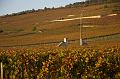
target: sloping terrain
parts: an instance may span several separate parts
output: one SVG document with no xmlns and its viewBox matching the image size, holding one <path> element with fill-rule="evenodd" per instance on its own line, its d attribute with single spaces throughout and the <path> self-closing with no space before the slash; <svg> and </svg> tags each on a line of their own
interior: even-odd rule
<svg viewBox="0 0 120 79">
<path fill-rule="evenodd" d="M 104 5 L 94 5 L 86 7 L 69 8 L 65 8 L 50 10 L 40 12 L 36 12 L 22 15 L 17 16 L 5 17 L 0 17 L 0 46 L 13 45 L 19 45 L 36 43 L 43 42 L 62 41 L 64 37 L 68 38 L 70 40 L 79 39 L 80 33 L 79 34 L 80 24 L 80 20 L 78 19 L 69 21 L 57 22 L 52 22 L 50 21 L 56 20 L 60 20 L 76 18 L 81 17 L 81 13 L 83 18 L 84 17 L 95 16 L 99 15 L 102 17 L 100 18 L 87 18 L 82 20 L 82 38 L 88 38 L 98 36 L 114 34 L 115 34 L 116 32 L 119 36 L 116 38 L 119 39 L 118 37 L 120 37 L 120 29 L 120 14 L 118 14 L 114 16 L 108 16 L 109 14 L 113 14 L 112 8 L 116 5 L 119 5 L 119 3 L 115 3 L 113 4 L 109 4 L 107 8 L 104 7 Z M 119 40 L 117 41 L 115 40 L 116 44 L 120 42 Z M 69 16 L 72 15 L 74 16 Z M 114 41 L 113 39 L 112 41 Z"/>
</svg>

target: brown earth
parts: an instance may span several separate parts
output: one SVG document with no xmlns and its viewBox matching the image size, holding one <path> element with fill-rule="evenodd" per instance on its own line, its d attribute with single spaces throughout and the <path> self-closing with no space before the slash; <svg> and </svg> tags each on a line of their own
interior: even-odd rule
<svg viewBox="0 0 120 79">
<path fill-rule="evenodd" d="M 67 8 L 51 10 L 41 12 L 37 12 L 21 15 L 17 16 L 7 17 L 4 18 L 0 17 L 0 30 L 2 30 L 4 31 L 0 33 L 0 46 L 13 45 L 19 45 L 37 43 L 41 42 L 58 41 L 62 41 L 64 37 L 68 38 L 69 40 L 74 39 L 79 39 L 80 34 L 79 31 L 80 20 L 69 21 L 65 22 L 50 22 L 50 21 L 63 18 L 64 19 L 69 17 L 66 16 L 71 15 L 76 15 L 68 18 L 74 18 L 80 16 L 80 13 L 83 13 L 83 16 L 88 16 L 101 15 L 105 15 L 101 17 L 103 18 L 97 19 L 86 19 L 82 20 L 82 25 L 88 25 L 93 26 L 95 27 L 87 28 L 82 28 L 82 38 L 87 38 L 97 36 L 107 35 L 116 33 L 120 33 L 120 14 L 119 14 L 116 16 L 106 16 L 107 14 L 111 14 L 112 12 L 111 7 L 116 4 L 112 4 L 108 5 L 111 6 L 108 8 L 104 8 L 104 5 L 95 5 L 82 8 L 81 7 L 73 8 Z M 120 41 L 112 40 L 112 42 L 114 41 L 116 45 L 120 43 Z M 33 29 L 36 27 L 35 32 Z M 103 39 L 103 45 L 105 41 Z"/>
</svg>

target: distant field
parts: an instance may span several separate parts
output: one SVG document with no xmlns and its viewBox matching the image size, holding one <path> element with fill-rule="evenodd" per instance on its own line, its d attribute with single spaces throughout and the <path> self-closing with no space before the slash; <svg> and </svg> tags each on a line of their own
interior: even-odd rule
<svg viewBox="0 0 120 79">
<path fill-rule="evenodd" d="M 109 4 L 109 7 L 105 8 L 104 5 L 94 5 L 82 8 L 81 7 L 73 8 L 67 8 L 51 10 L 40 12 L 36 12 L 22 15 L 9 17 L 4 18 L 0 17 L 0 30 L 2 30 L 0 33 L 0 46 L 6 46 L 30 44 L 39 43 L 49 42 L 56 41 L 62 41 L 64 37 L 69 38 L 67 39 L 72 40 L 79 39 L 79 35 L 80 21 L 79 19 L 63 22 L 50 22 L 54 20 L 69 19 L 80 17 L 81 12 L 83 15 L 81 16 L 85 17 L 90 16 L 95 16 L 100 15 L 103 17 L 94 19 L 96 18 L 83 19 L 82 22 L 82 39 L 87 38 L 99 36 L 109 35 L 117 33 L 120 33 L 120 14 L 118 14 L 114 16 L 108 16 L 106 15 L 113 14 L 112 10 L 115 5 L 119 5 L 119 3 L 115 3 L 113 4 Z M 102 44 L 106 44 L 105 41 L 108 42 L 110 41 L 116 43 L 114 44 L 119 44 L 120 42 L 120 35 L 116 35 L 118 36 L 112 36 L 108 38 L 104 38 L 103 40 L 100 38 L 92 39 L 93 43 L 96 42 L 97 45 L 97 42 L 101 42 Z M 86 26 L 90 26 L 91 27 L 86 27 Z"/>
</svg>

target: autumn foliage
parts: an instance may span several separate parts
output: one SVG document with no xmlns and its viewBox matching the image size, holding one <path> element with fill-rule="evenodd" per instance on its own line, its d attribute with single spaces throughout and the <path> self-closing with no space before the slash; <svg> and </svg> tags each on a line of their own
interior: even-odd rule
<svg viewBox="0 0 120 79">
<path fill-rule="evenodd" d="M 108 48 L 96 49 L 91 47 L 89 48 L 52 48 L 47 49 L 43 48 L 37 49 L 22 49 L 16 50 L 18 49 L 13 49 L 1 50 L 0 53 L 0 61 L 3 62 L 4 72 L 4 78 L 7 79 L 30 79 L 120 79 L 120 48 L 118 47 L 114 47 Z"/>
</svg>

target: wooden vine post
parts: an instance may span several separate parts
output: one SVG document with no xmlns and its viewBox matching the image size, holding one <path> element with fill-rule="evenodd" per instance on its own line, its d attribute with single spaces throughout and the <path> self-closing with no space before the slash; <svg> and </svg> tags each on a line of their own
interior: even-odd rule
<svg viewBox="0 0 120 79">
<path fill-rule="evenodd" d="M 24 66 L 22 62 L 21 67 L 21 78 L 19 79 L 24 79 Z"/>
<path fill-rule="evenodd" d="M 1 61 L 1 79 L 3 79 L 3 63 Z"/>
</svg>

